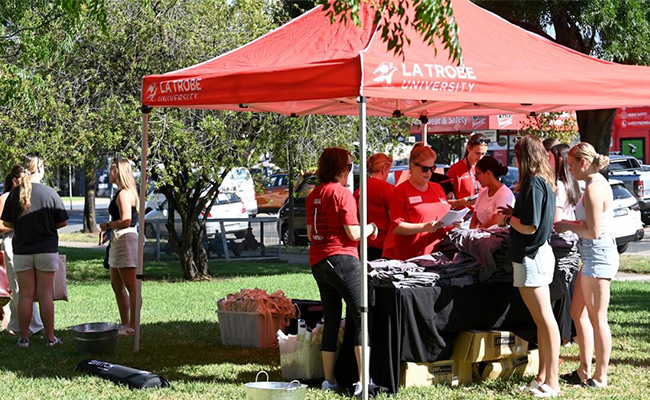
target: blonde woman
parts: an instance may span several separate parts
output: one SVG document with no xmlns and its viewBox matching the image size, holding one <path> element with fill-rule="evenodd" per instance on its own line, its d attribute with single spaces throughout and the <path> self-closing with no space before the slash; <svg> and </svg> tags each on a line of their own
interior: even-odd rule
<svg viewBox="0 0 650 400">
<path fill-rule="evenodd" d="M 54 273 L 59 269 L 58 240 L 57 230 L 67 225 L 68 216 L 61 199 L 53 189 L 41 184 L 45 171 L 43 159 L 37 155 L 29 154 L 25 157 L 24 167 L 25 172 L 19 187 L 12 190 L 5 204 L 1 218 L 6 227 L 14 230 L 14 236 L 12 241 L 14 254 L 13 267 L 18 279 L 19 291 L 18 317 L 20 329 L 19 347 L 25 348 L 29 347 L 29 328 L 32 316 L 34 298 L 38 297 L 40 314 L 44 326 L 46 346 L 51 347 L 62 343 L 54 334 L 54 314 L 53 291 Z"/>
<path fill-rule="evenodd" d="M 125 159 L 118 159 L 112 162 L 110 173 L 110 182 L 117 186 L 118 190 L 111 202 L 108 209 L 111 220 L 99 224 L 104 236 L 110 228 L 110 246 L 108 263 L 110 267 L 111 284 L 116 297 L 121 320 L 120 335 L 130 335 L 134 333 L 135 326 L 137 249 L 138 243 L 138 235 L 136 227 L 138 220 L 139 199 L 131 166 L 129 161 Z"/>
<path fill-rule="evenodd" d="M 16 274 L 13 268 L 13 250 L 12 241 L 14 234 L 13 230 L 8 228 L 0 220 L 0 234 L 2 234 L 2 250 L 5 254 L 5 258 L 6 270 L 9 286 L 12 293 L 12 299 L 9 304 L 10 314 L 10 318 L 6 329 L 12 335 L 20 336 L 20 328 L 18 318 L 18 311 L 19 295 L 20 291 Z M 1 215 L 6 201 L 11 190 L 19 186 L 21 180 L 25 173 L 24 167 L 16 164 L 11 170 L 5 181 L 4 188 L 5 193 L 0 196 L 0 215 Z M 29 327 L 31 335 L 42 331 L 44 327 L 41 320 L 35 303 L 33 303 L 32 316 Z"/>
<path fill-rule="evenodd" d="M 501 226 L 510 225 L 508 254 L 513 266 L 513 285 L 519 288 L 521 296 L 536 324 L 540 359 L 537 377 L 521 390 L 528 390 L 536 397 L 557 397 L 560 393 L 558 374 L 560 343 L 559 329 L 552 309 L 549 286 L 553 279 L 555 266 L 555 257 L 549 242 L 551 236 L 555 214 L 555 180 L 542 142 L 537 136 L 527 135 L 520 139 L 515 146 L 516 161 L 520 172 L 517 187 L 519 194 L 514 207 L 501 207 L 497 223 Z"/>
<path fill-rule="evenodd" d="M 572 383 L 580 383 L 589 388 L 603 388 L 607 386 L 607 371 L 611 352 L 612 342 L 607 313 L 609 304 L 611 279 L 616 275 L 619 267 L 619 260 L 614 233 L 613 194 L 609 183 L 600 173 L 609 163 L 609 157 L 597 153 L 590 143 L 580 142 L 569 151 L 568 161 L 570 170 L 576 179 L 586 181 L 586 188 L 576 207 L 575 214 L 577 221 L 563 220 L 555 223 L 556 232 L 572 231 L 580 237 L 578 247 L 583 263 L 580 272 L 577 277 L 571 305 L 571 314 L 576 327 L 580 352 L 580 364 L 577 370 L 569 374 L 564 374 L 562 378 Z M 595 348 L 596 366 L 594 373 L 591 377 L 591 361 Z"/>
</svg>

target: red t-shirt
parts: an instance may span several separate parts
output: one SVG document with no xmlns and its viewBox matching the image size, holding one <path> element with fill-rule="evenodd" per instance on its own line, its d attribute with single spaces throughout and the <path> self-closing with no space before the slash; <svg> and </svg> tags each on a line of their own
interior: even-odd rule
<svg viewBox="0 0 650 400">
<path fill-rule="evenodd" d="M 452 182 L 454 189 L 456 199 L 460 199 L 475 195 L 478 195 L 481 187 L 476 177 L 475 166 L 470 169 L 467 160 L 467 159 L 463 159 L 450 167 L 447 173 L 447 175 Z"/>
<path fill-rule="evenodd" d="M 402 260 L 431 253 L 434 247 L 446 233 L 448 229 L 442 228 L 433 233 L 427 232 L 419 233 L 412 235 L 397 235 L 392 232 L 401 222 L 416 223 L 422 223 L 441 219 L 452 207 L 447 203 L 445 193 L 441 186 L 436 183 L 428 182 L 429 187 L 426 192 L 421 192 L 412 185 L 409 180 L 398 186 L 394 191 L 390 211 L 391 225 L 384 247 L 383 257 Z"/>
<path fill-rule="evenodd" d="M 367 242 L 369 246 L 379 249 L 383 249 L 386 236 L 390 226 L 390 222 L 389 213 L 392 196 L 395 188 L 394 186 L 380 179 L 370 177 L 367 181 L 367 213 L 368 223 L 375 223 L 378 228 L 378 233 L 377 238 L 373 240 L 369 237 Z M 357 189 L 354 194 L 355 201 L 359 204 L 360 193 L 360 189 Z"/>
<path fill-rule="evenodd" d="M 328 257 L 335 255 L 349 255 L 358 258 L 357 242 L 350 239 L 344 229 L 343 225 L 359 226 L 357 205 L 351 191 L 338 183 L 325 183 L 316 187 L 309 195 L 306 202 L 307 218 L 307 225 L 312 225 L 312 240 L 309 252 L 309 261 L 312 266 Z"/>
</svg>

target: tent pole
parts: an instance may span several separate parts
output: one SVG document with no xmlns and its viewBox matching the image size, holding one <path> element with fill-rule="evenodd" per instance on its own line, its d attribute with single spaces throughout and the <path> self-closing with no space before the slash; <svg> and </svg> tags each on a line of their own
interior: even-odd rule
<svg viewBox="0 0 650 400">
<path fill-rule="evenodd" d="M 138 352 L 140 348 L 140 333 L 141 335 L 140 325 L 142 300 L 141 296 L 143 273 L 145 229 L 145 213 L 144 213 L 146 197 L 147 168 L 148 146 L 148 130 L 149 118 L 152 107 L 142 106 L 141 110 L 143 114 L 143 130 L 141 150 L 141 172 L 139 208 L 138 250 L 138 260 L 136 272 L 136 288 L 135 326 L 134 352 Z"/>
<path fill-rule="evenodd" d="M 427 142 L 428 126 L 428 123 L 424 123 L 423 126 L 422 137 L 422 141 L 425 145 L 429 144 Z"/>
<path fill-rule="evenodd" d="M 368 398 L 369 371 L 368 320 L 367 269 L 367 240 L 366 236 L 367 216 L 367 181 L 366 142 L 367 130 L 366 97 L 360 95 L 359 100 L 359 120 L 360 128 L 359 149 L 360 177 L 359 181 L 360 193 L 359 209 L 361 234 L 360 245 L 360 257 L 361 297 L 362 353 L 361 363 L 362 367 L 361 381 L 362 385 L 362 399 L 367 400 Z"/>
</svg>

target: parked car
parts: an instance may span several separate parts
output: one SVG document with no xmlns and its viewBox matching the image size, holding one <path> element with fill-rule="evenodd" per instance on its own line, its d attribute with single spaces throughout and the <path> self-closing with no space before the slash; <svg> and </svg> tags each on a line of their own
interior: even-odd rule
<svg viewBox="0 0 650 400">
<path fill-rule="evenodd" d="M 610 185 L 613 191 L 614 203 L 614 225 L 617 247 L 619 253 L 624 253 L 627 249 L 630 242 L 635 241 L 640 241 L 644 236 L 644 230 L 641 218 L 640 208 L 637 200 L 625 187 L 622 181 L 610 179 Z"/>
<path fill-rule="evenodd" d="M 208 214 L 208 219 L 223 219 L 227 218 L 248 219 L 248 214 L 244 204 L 236 194 L 232 193 L 219 193 L 215 201 Z M 166 198 L 154 209 L 149 212 L 145 215 L 145 236 L 149 238 L 156 238 L 156 229 L 160 229 L 160 237 L 168 237 L 169 233 L 165 223 L 156 224 L 148 221 L 161 219 L 166 220 L 168 216 L 168 204 Z M 242 221 L 224 222 L 224 229 L 227 234 L 233 234 L 238 238 L 243 238 L 247 232 L 248 226 L 248 222 L 245 220 Z M 207 220 L 205 228 L 207 236 L 220 233 L 220 223 Z M 182 231 L 182 223 L 177 215 L 174 226 L 179 235 Z"/>
<path fill-rule="evenodd" d="M 257 194 L 256 197 L 258 212 L 271 213 L 277 213 L 284 204 L 289 194 L 288 177 L 288 173 L 275 173 L 263 182 L 263 193 Z"/>
<path fill-rule="evenodd" d="M 643 223 L 650 224 L 650 171 L 645 170 L 639 160 L 631 156 L 617 155 L 611 155 L 609 169 L 610 173 L 610 177 L 623 182 L 625 187 L 639 202 L 639 206 Z"/>
<path fill-rule="evenodd" d="M 219 192 L 230 192 L 234 193 L 242 200 L 246 207 L 249 217 L 255 217 L 258 212 L 254 182 L 250 173 L 246 167 L 233 167 L 224 178 L 219 188 Z"/>
</svg>

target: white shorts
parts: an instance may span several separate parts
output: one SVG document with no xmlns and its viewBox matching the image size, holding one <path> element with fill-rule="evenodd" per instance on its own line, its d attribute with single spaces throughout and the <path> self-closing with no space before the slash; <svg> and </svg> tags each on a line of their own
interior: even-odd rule
<svg viewBox="0 0 650 400">
<path fill-rule="evenodd" d="M 18 254 L 14 254 L 13 265 L 14 272 L 20 272 L 27 271 L 33 268 L 39 271 L 46 272 L 56 272 L 59 268 L 59 253 L 39 253 L 41 254 L 22 255 Z"/>
<path fill-rule="evenodd" d="M 555 267 L 555 258 L 551 246 L 547 243 L 540 247 L 534 259 L 525 256 L 522 263 L 513 262 L 513 285 L 516 287 L 539 287 L 549 285 L 553 279 Z"/>
</svg>

